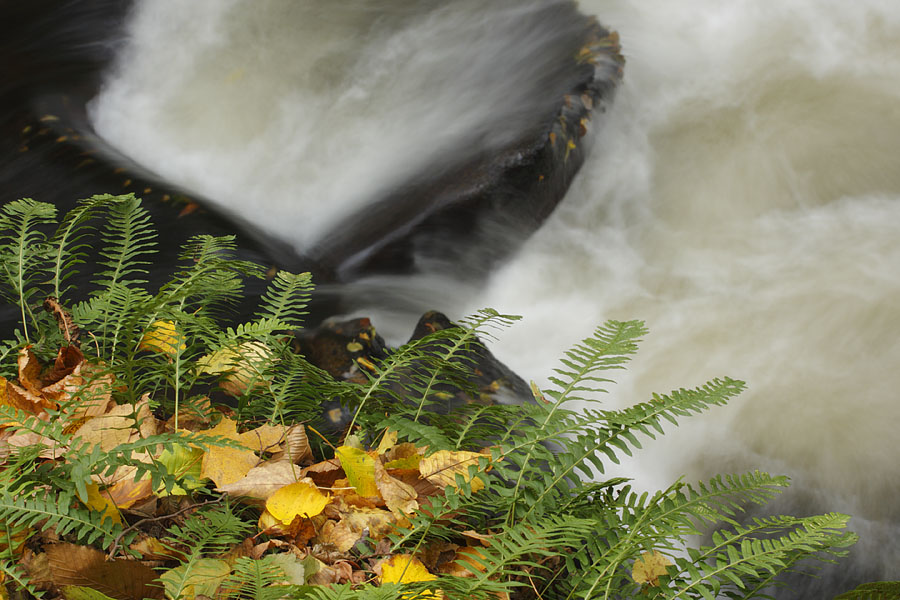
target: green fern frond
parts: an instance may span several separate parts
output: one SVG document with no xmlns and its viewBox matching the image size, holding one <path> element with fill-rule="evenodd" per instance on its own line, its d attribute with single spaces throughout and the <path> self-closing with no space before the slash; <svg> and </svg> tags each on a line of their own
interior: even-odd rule
<svg viewBox="0 0 900 600">
<path fill-rule="evenodd" d="M 178 568 L 168 571 L 161 579 L 169 599 L 176 600 L 185 597 L 188 587 L 197 576 L 202 577 L 208 564 L 203 555 L 219 556 L 243 539 L 252 527 L 241 519 L 226 505 L 195 512 L 181 525 L 174 525 L 169 530 L 169 535 L 161 541 L 164 546 L 185 557 Z"/>
<path fill-rule="evenodd" d="M 75 274 L 77 265 L 84 264 L 92 247 L 87 238 L 94 231 L 90 223 L 106 208 L 120 199 L 109 194 L 92 196 L 92 198 L 80 200 L 75 208 L 68 212 L 51 239 L 51 244 L 53 248 L 51 277 L 52 295 L 59 299 L 64 299 L 68 290 L 64 285 L 65 281 Z"/>
<path fill-rule="evenodd" d="M 604 371 L 624 368 L 631 355 L 635 353 L 641 337 L 648 332 L 642 321 L 609 321 L 594 330 L 593 335 L 565 352 L 565 357 L 561 361 L 563 367 L 554 369 L 556 375 L 549 378 L 558 389 L 543 390 L 558 402 L 569 401 L 592 401 L 597 393 L 605 392 L 604 385 L 613 381 L 598 374 Z"/>
<path fill-rule="evenodd" d="M 246 557 L 239 558 L 233 565 L 233 572 L 225 579 L 219 593 L 224 597 L 239 600 L 277 600 L 296 594 L 298 585 L 285 585 L 286 574 L 279 556 L 270 554 L 257 560 Z M 294 555 L 288 555 L 291 559 Z"/>
<path fill-rule="evenodd" d="M 853 590 L 841 594 L 832 600 L 895 600 L 900 597 L 900 581 L 886 581 L 884 582 L 874 582 L 863 584 Z"/>
<path fill-rule="evenodd" d="M 1 490 L 0 495 L 0 521 L 6 521 L 13 525 L 32 527 L 54 528 L 59 536 L 71 534 L 81 542 L 87 544 L 97 543 L 103 547 L 108 547 L 122 531 L 121 526 L 113 522 L 104 513 L 83 509 L 74 505 L 74 497 L 49 495 L 45 493 L 21 494 L 14 496 L 7 490 Z"/>
<path fill-rule="evenodd" d="M 37 326 L 36 319 L 32 306 L 34 296 L 41 293 L 39 285 L 46 281 L 47 261 L 51 254 L 51 250 L 42 227 L 55 222 L 56 210 L 54 206 L 29 199 L 21 199 L 9 203 L 0 209 L 0 280 L 0 294 L 8 300 L 18 305 L 21 312 L 21 321 L 26 340 L 29 340 L 28 323 Z"/>
<path fill-rule="evenodd" d="M 756 579 L 769 584 L 772 574 L 783 571 L 799 560 L 826 551 L 834 552 L 835 543 L 845 546 L 856 541 L 842 532 L 850 518 L 846 515 L 833 513 L 801 519 L 781 518 L 755 521 L 751 526 L 739 526 L 730 531 L 719 531 L 714 537 L 714 547 L 691 551 L 691 559 L 675 558 L 679 570 L 672 578 L 684 575 L 684 580 L 664 590 L 665 597 L 672 598 L 698 596 L 711 599 L 727 588 L 739 593 L 754 586 Z M 752 537 L 768 527 L 779 532 L 779 537 Z"/>
<path fill-rule="evenodd" d="M 298 328 L 302 325 L 302 320 L 307 313 L 306 308 L 312 289 L 312 277 L 310 273 L 295 274 L 284 271 L 279 271 L 269 284 L 267 289 L 260 301 L 257 315 L 258 319 L 268 319 L 285 324 L 285 329 Z"/>
</svg>

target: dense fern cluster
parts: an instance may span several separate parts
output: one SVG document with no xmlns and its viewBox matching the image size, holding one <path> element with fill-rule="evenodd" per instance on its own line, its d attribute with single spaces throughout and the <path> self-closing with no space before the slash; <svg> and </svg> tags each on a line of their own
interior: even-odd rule
<svg viewBox="0 0 900 600">
<path fill-rule="evenodd" d="M 159 290 L 148 289 L 145 266 L 154 252 L 155 236 L 147 214 L 134 197 L 99 196 L 82 202 L 52 233 L 54 207 L 29 200 L 10 203 L 0 211 L 0 274 L 4 298 L 20 308 L 22 324 L 12 340 L 0 343 L 0 376 L 15 377 L 15 357 L 24 346 L 49 359 L 72 333 L 39 307 L 47 297 L 59 298 L 82 336 L 82 350 L 115 377 L 115 401 L 134 406 L 149 397 L 157 414 L 165 417 L 200 403 L 223 372 L 204 367 L 217 352 L 230 351 L 251 365 L 233 409 L 239 422 L 316 420 L 321 402 L 340 399 L 354 414 L 350 430 L 362 440 L 378 440 L 386 428 L 431 451 L 489 449 L 469 474 L 487 484 L 477 492 L 464 476 L 390 537 L 392 552 L 419 553 L 437 540 L 458 541 L 464 531 L 477 531 L 491 540 L 469 562 L 469 577 L 442 576 L 432 582 L 403 585 L 405 594 L 438 588 L 449 598 L 666 598 L 759 598 L 771 589 L 777 575 L 806 559 L 839 557 L 855 538 L 843 530 L 849 517 L 840 514 L 741 520 L 744 506 L 765 503 L 787 485 L 786 479 L 758 472 L 720 477 L 694 484 L 679 481 L 655 494 L 637 492 L 624 478 L 601 480 L 608 464 L 641 448 L 641 440 L 662 434 L 664 425 L 724 403 L 742 391 L 743 383 L 723 377 L 695 389 L 682 389 L 615 412 L 595 404 L 614 370 L 623 368 L 646 332 L 642 322 L 608 322 L 566 353 L 547 390 L 534 389 L 535 401 L 517 407 L 480 402 L 468 382 L 471 343 L 511 324 L 516 318 L 487 310 L 398 349 L 373 367 L 366 384 L 337 382 L 290 351 L 290 335 L 300 324 L 311 285 L 308 275 L 278 274 L 271 280 L 253 321 L 234 327 L 223 327 L 221 317 L 241 294 L 246 278 L 265 276 L 259 266 L 235 259 L 233 239 L 198 236 L 184 248 L 182 266 Z M 30 430 L 68 450 L 67 461 L 37 460 L 46 447 L 6 448 L 0 483 L 0 565 L 6 585 L 36 592 L 16 563 L 17 540 L 28 526 L 54 527 L 58 536 L 107 550 L 126 549 L 136 530 L 127 523 L 117 524 L 86 505 L 91 478 L 130 463 L 153 476 L 153 486 L 171 490 L 185 479 L 164 460 L 134 462 L 133 456 L 149 447 L 188 448 L 230 443 L 222 439 L 176 430 L 100 450 L 99 446 L 80 447 L 58 421 L 30 418 L 10 406 L 2 406 L 0 421 L 8 430 Z M 188 585 L 193 573 L 213 567 L 232 546 L 246 537 L 258 515 L 252 508 L 235 508 L 206 486 L 193 485 L 192 494 L 213 502 L 194 511 L 183 525 L 170 527 L 164 540 L 182 563 L 159 582 L 172 600 L 201 595 Z M 242 558 L 226 563 L 228 577 L 217 593 L 226 598 L 398 598 L 397 584 L 310 586 L 293 579 L 275 553 L 258 559 Z M 87 259 L 89 247 L 100 248 L 94 290 L 76 302 L 67 282 Z M 170 328 L 168 352 L 147 352 L 147 333 L 163 323 Z M 663 569 L 646 579 L 633 570 L 653 556 L 665 561 Z M 465 394 L 475 399 L 451 413 L 441 409 L 448 395 Z M 375 552 L 375 544 L 359 543 L 354 551 L 361 557 Z M 705 534 L 707 542 L 696 547 L 688 542 Z M 266 352 L 246 351 L 261 343 Z"/>
</svg>

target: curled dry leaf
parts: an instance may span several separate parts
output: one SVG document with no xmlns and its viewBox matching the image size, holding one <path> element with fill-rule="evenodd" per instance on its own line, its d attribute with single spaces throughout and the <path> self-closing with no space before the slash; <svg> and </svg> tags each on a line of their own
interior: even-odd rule
<svg viewBox="0 0 900 600">
<path fill-rule="evenodd" d="M 71 316 L 60 304 L 58 298 L 52 296 L 48 296 L 43 303 L 43 309 L 54 316 L 61 333 L 68 344 L 77 344 L 80 333 L 78 326 L 75 324 Z"/>
<path fill-rule="evenodd" d="M 262 500 L 266 500 L 278 490 L 297 481 L 300 473 L 299 468 L 289 462 L 272 460 L 261 464 L 251 469 L 244 478 L 230 484 L 219 486 L 219 490 L 233 496 L 242 496 Z"/>
<path fill-rule="evenodd" d="M 34 395 L 39 396 L 42 385 L 40 378 L 42 366 L 34 353 L 30 350 L 30 346 L 27 346 L 18 352 L 17 363 L 19 384 Z"/>
<path fill-rule="evenodd" d="M 297 464 L 312 457 L 312 452 L 304 425 L 297 424 L 290 427 L 286 432 L 283 445 L 283 451 L 286 458 L 293 463 Z"/>
<path fill-rule="evenodd" d="M 379 492 L 389 510 L 398 515 L 408 515 L 414 513 L 419 507 L 416 490 L 410 485 L 405 483 L 398 479 L 391 476 L 380 462 L 376 460 L 374 466 L 375 481 Z"/>
</svg>

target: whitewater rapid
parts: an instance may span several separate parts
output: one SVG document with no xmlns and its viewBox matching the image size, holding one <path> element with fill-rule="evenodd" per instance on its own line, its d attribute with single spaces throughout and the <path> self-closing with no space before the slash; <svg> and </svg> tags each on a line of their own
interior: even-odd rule
<svg viewBox="0 0 900 600">
<path fill-rule="evenodd" d="M 664 486 L 683 474 L 689 480 L 758 468 L 789 475 L 795 485 L 777 508 L 798 513 L 841 511 L 854 515 L 853 526 L 862 536 L 854 560 L 795 597 L 821 598 L 842 572 L 857 578 L 900 578 L 900 446 L 896 432 L 900 419 L 900 7 L 888 0 L 679 1 L 582 0 L 581 7 L 620 33 L 627 62 L 625 79 L 614 105 L 594 134 L 598 142 L 561 206 L 525 247 L 484 285 L 467 284 L 440 274 L 357 282 L 358 314 L 367 314 L 393 341 L 402 341 L 422 311 L 436 308 L 456 317 L 486 306 L 526 317 L 495 344 L 497 354 L 524 377 L 544 382 L 562 351 L 606 319 L 643 319 L 650 329 L 639 353 L 605 402 L 615 408 L 724 375 L 747 380 L 750 389 L 732 404 L 687 421 L 622 468 L 646 488 Z M 229 10 L 238 0 L 153 4 L 133 32 L 129 56 L 92 108 L 96 128 L 109 140 L 164 176 L 249 215 L 276 234 L 307 240 L 349 211 L 369 191 L 422 164 L 418 159 L 457 145 L 459 133 L 493 123 L 493 114 L 443 88 L 432 89 L 433 58 L 449 52 L 492 51 L 476 38 L 456 39 L 471 23 L 478 4 L 449 5 L 434 15 L 400 15 L 418 24 L 373 33 L 370 20 L 389 3 L 353 1 L 322 22 L 283 29 L 263 14 L 244 23 Z M 413 114 L 434 137 L 411 138 L 395 128 L 391 106 L 409 109 L 409 97 L 420 110 Z M 350 52 L 364 52 L 368 60 L 352 69 L 368 87 L 342 87 L 328 76 Z M 392 84 L 391 59 L 413 47 L 424 53 L 399 90 Z M 370 122 L 372 97 L 383 99 L 389 117 Z M 303 34 L 308 55 L 297 55 L 292 36 Z M 296 216 L 298 197 L 318 208 Z M 523 67 L 510 54 L 508 70 L 512 79 Z M 299 11 L 276 3 L 264 3 L 270 10 Z M 503 91 L 487 104 L 503 106 Z"/>
</svg>

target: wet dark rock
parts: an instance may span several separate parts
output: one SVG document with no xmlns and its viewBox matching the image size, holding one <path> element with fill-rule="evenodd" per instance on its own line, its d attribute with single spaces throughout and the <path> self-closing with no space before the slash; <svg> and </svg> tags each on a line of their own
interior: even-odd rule
<svg viewBox="0 0 900 600">
<path fill-rule="evenodd" d="M 327 321 L 318 327 L 298 333 L 296 348 L 314 365 L 326 371 L 335 379 L 360 383 L 368 382 L 367 372 L 375 373 L 378 363 L 396 350 L 388 348 L 368 318 L 357 318 L 343 321 Z M 465 404 L 518 404 L 533 400 L 529 385 L 494 356 L 477 336 L 451 360 L 454 364 L 462 367 L 465 380 L 435 385 L 427 403 L 429 412 L 452 414 Z M 435 311 L 429 311 L 420 318 L 409 341 L 422 340 L 435 333 L 459 327 L 443 314 Z M 338 430 L 347 426 L 352 418 L 352 407 L 343 407 L 336 401 L 323 403 L 323 412 L 329 425 Z M 407 389 L 409 382 L 401 372 L 392 383 L 392 389 L 401 397 L 414 397 Z M 437 339 L 419 346 L 425 356 L 441 354 L 441 342 Z M 404 370 L 409 373 L 417 369 L 429 369 L 422 361 L 414 361 Z"/>
<path fill-rule="evenodd" d="M 161 239 L 148 278 L 153 286 L 163 283 L 173 270 L 181 246 L 192 234 L 236 235 L 240 258 L 294 271 L 311 271 L 317 284 L 329 284 L 312 297 L 311 324 L 341 311 L 341 285 L 372 274 L 443 270 L 472 277 L 483 276 L 539 226 L 561 200 L 582 163 L 592 137 L 587 124 L 610 103 L 623 66 L 616 35 L 580 13 L 575 3 L 563 0 L 548 3 L 545 12 L 534 17 L 572 32 L 553 52 L 559 67 L 543 75 L 539 86 L 555 100 L 551 111 L 523 130 L 518 138 L 494 152 L 453 153 L 464 158 L 448 164 L 435 164 L 391 190 L 372 190 L 372 203 L 320 238 L 324 241 L 304 255 L 248 223 L 211 208 L 209 201 L 171 184 L 133 162 L 96 136 L 86 115 L 86 104 L 97 92 L 103 72 L 122 45 L 125 19 L 132 3 L 125 0 L 31 0 L 27 2 L 0 1 L 0 205 L 24 196 L 55 204 L 63 215 L 79 199 L 96 194 L 133 193 L 143 199 Z M 247 300 L 238 313 L 249 314 L 266 283 L 248 281 Z M 16 321 L 16 310 L 0 306 L 0 329 L 9 332 Z M 88 292 L 88 274 L 74 282 L 82 295 Z"/>
</svg>

